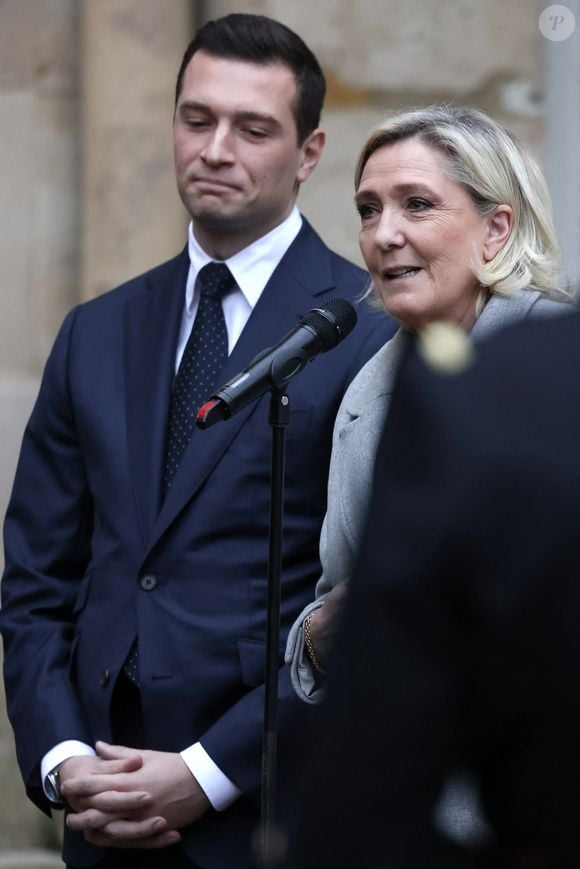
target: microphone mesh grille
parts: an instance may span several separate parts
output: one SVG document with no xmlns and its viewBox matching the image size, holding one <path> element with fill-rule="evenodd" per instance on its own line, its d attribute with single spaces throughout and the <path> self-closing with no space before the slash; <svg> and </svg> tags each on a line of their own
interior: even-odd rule
<svg viewBox="0 0 580 869">
<path fill-rule="evenodd" d="M 356 311 L 351 303 L 341 298 L 336 298 L 311 311 L 303 318 L 302 323 L 314 329 L 319 336 L 322 346 L 321 352 L 325 352 L 335 346 L 353 330 L 357 320 Z"/>
</svg>

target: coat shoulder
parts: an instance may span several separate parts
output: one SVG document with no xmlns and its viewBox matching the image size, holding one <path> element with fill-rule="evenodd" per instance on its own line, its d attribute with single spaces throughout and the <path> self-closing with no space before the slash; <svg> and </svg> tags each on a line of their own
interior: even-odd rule
<svg viewBox="0 0 580 869">
<path fill-rule="evenodd" d="M 189 265 L 189 260 L 186 248 L 176 256 L 132 278 L 86 302 L 81 303 L 78 308 L 84 311 L 90 312 L 105 308 L 115 307 L 121 305 L 148 289 L 152 289 L 156 286 L 164 286 L 173 285 L 182 279 L 184 287 Z"/>
</svg>

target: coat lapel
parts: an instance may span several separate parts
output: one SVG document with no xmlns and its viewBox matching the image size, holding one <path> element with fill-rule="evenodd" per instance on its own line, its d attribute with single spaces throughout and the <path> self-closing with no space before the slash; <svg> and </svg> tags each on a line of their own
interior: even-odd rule
<svg viewBox="0 0 580 869">
<path fill-rule="evenodd" d="M 127 420 L 129 464 L 144 542 L 148 540 L 159 511 L 169 398 L 174 371 L 176 346 L 183 306 L 189 259 L 186 250 L 176 258 L 146 277 L 144 289 L 127 302 L 125 324 L 125 353 Z"/>
<path fill-rule="evenodd" d="M 303 228 L 275 271 L 255 307 L 220 376 L 219 385 L 226 382 L 239 371 L 248 365 L 258 352 L 280 340 L 316 302 L 316 296 L 334 287 L 328 251 L 305 220 Z M 195 430 L 154 526 L 150 541 L 152 547 L 204 482 L 245 422 L 256 409 L 258 403 L 254 402 L 227 421 L 220 423 L 206 431 Z"/>
<path fill-rule="evenodd" d="M 364 502 L 352 502 L 353 493 L 363 493 L 366 500 L 370 488 L 376 450 L 383 428 L 396 381 L 399 365 L 410 334 L 403 329 L 399 329 L 394 335 L 361 370 L 345 395 L 337 417 L 338 441 L 347 480 L 353 481 L 353 485 L 342 485 L 343 492 L 335 493 L 337 498 L 344 499 L 346 517 L 351 517 L 348 525 L 359 524 L 359 514 L 364 516 Z M 367 481 L 369 486 L 361 485 L 361 481 Z"/>
</svg>

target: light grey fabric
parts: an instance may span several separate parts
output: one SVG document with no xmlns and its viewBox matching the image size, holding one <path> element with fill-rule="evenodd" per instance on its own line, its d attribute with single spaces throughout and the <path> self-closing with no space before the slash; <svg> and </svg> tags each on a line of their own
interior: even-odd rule
<svg viewBox="0 0 580 869">
<path fill-rule="evenodd" d="M 317 684 L 304 647 L 302 624 L 307 615 L 323 603 L 328 592 L 336 585 L 349 579 L 364 523 L 371 488 L 375 454 L 383 428 L 395 380 L 397 367 L 407 334 L 401 329 L 363 367 L 346 392 L 338 412 L 334 428 L 332 457 L 329 476 L 327 513 L 321 533 L 320 550 L 322 573 L 316 587 L 316 599 L 303 610 L 290 631 L 286 651 L 286 662 L 290 665 L 293 686 L 300 697 L 307 703 L 317 703 L 322 699 L 323 689 Z M 524 289 L 507 296 L 492 295 L 470 334 L 476 342 L 505 326 L 529 316 L 548 316 L 565 312 L 566 306 L 534 290 Z"/>
</svg>

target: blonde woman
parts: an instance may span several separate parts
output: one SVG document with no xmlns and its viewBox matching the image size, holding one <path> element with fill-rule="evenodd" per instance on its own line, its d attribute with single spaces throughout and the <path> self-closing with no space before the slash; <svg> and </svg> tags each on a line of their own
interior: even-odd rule
<svg viewBox="0 0 580 869">
<path fill-rule="evenodd" d="M 554 290 L 560 267 L 547 185 L 534 156 L 499 124 L 474 108 L 435 107 L 405 110 L 393 116 L 371 135 L 362 149 L 355 174 L 356 206 L 360 216 L 360 247 L 372 279 L 371 295 L 402 327 L 374 356 L 353 381 L 344 398 L 335 425 L 326 517 L 321 538 L 322 575 L 316 587 L 316 600 L 306 607 L 290 632 L 286 654 L 296 692 L 305 702 L 316 703 L 322 697 L 327 656 L 355 556 L 369 498 L 375 452 L 389 406 L 398 359 L 409 334 L 441 319 L 459 326 L 477 341 L 509 323 L 530 316 L 548 316 L 566 311 L 567 295 Z"/>
</svg>

